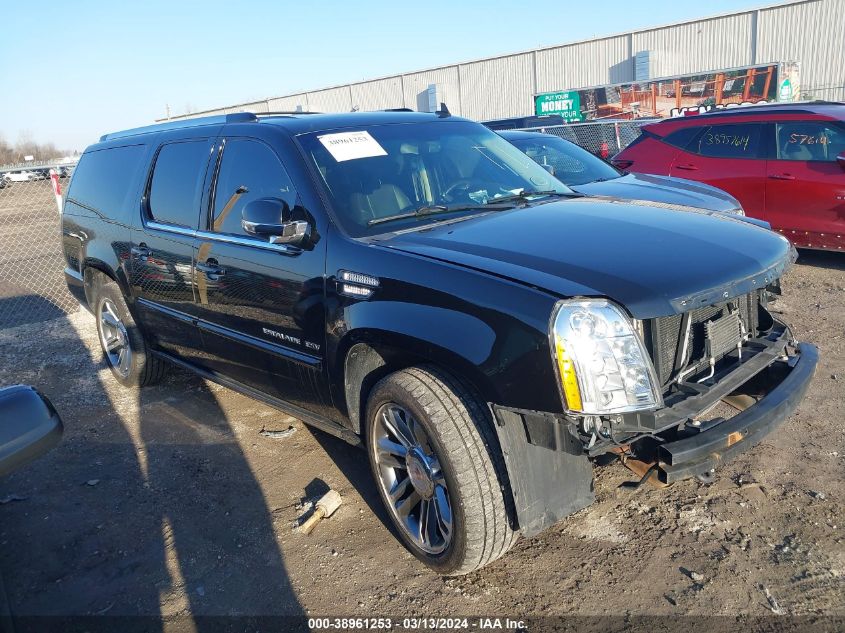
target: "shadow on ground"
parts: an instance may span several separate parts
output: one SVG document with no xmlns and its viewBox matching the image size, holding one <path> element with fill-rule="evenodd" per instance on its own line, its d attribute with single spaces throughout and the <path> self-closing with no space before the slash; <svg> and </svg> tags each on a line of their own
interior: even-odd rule
<svg viewBox="0 0 845 633">
<path fill-rule="evenodd" d="M 107 389 L 99 379 L 112 380 L 100 358 L 94 359 L 66 317 L 36 324 L 48 346 L 31 340 L 30 328 L 0 329 L 0 356 L 11 361 L 0 366 L 0 386 L 20 382 L 35 383 L 53 400 L 65 423 L 65 438 L 51 454 L 0 482 L 0 499 L 21 497 L 0 505 L 0 566 L 17 630 L 41 629 L 67 616 L 110 616 L 102 621 L 123 628 L 136 628 L 111 617 L 145 616 L 133 623 L 143 630 L 161 630 L 163 617 L 191 621 L 196 630 L 219 630 L 224 620 L 214 616 L 302 616 L 303 611 L 290 582 L 262 490 L 214 393 L 200 379 L 176 370 L 160 386 L 139 390 Z M 262 578 L 259 591 L 245 577 Z M 63 382 L 39 380 L 65 374 Z M 284 621 L 284 629 L 293 630 L 297 621 Z"/>
<path fill-rule="evenodd" d="M 798 262 L 805 265 L 836 270 L 845 270 L 845 253 L 840 252 L 800 249 Z"/>
</svg>

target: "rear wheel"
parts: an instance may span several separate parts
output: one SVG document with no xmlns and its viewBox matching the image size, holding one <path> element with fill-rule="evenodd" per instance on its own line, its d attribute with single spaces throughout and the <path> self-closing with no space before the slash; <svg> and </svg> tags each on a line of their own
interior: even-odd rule
<svg viewBox="0 0 845 633">
<path fill-rule="evenodd" d="M 151 354 L 143 336 L 129 311 L 121 291 L 115 282 L 99 274 L 98 281 L 94 296 L 94 310 L 99 338 L 104 356 L 115 378 L 124 386 L 144 386 L 156 383 L 162 378 L 166 370 L 165 363 Z"/>
<path fill-rule="evenodd" d="M 373 388 L 367 406 L 367 426 L 368 454 L 381 497 L 403 541 L 414 555 L 437 572 L 449 575 L 466 574 L 491 562 L 509 550 L 518 536 L 508 521 L 503 460 L 485 409 L 468 389 L 446 373 L 432 367 L 422 366 L 399 371 L 386 377 Z"/>
</svg>

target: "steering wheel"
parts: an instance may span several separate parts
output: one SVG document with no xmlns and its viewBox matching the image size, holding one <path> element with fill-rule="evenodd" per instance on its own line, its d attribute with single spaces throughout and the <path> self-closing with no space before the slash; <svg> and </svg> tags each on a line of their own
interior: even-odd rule
<svg viewBox="0 0 845 633">
<path fill-rule="evenodd" d="M 451 185 L 441 194 L 441 198 L 447 201 L 452 201 L 452 194 L 458 190 L 460 190 L 465 193 L 469 191 L 473 184 L 473 181 L 466 179 L 459 179 Z"/>
</svg>

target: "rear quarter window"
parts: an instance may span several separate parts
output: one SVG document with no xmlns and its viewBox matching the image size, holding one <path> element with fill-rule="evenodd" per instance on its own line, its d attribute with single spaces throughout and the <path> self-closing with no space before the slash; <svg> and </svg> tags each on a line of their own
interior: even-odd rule
<svg viewBox="0 0 845 633">
<path fill-rule="evenodd" d="M 196 228 L 198 223 L 201 191 L 204 177 L 210 156 L 210 143 L 208 139 L 173 142 L 162 145 L 157 155 L 149 188 L 148 209 L 151 220 L 158 222 L 192 228 Z"/>
<path fill-rule="evenodd" d="M 85 152 L 81 158 L 74 172 L 68 192 L 65 212 L 71 214 L 79 210 L 78 205 L 113 219 L 121 219 L 125 214 L 126 204 L 131 192 L 135 191 L 140 177 L 146 146 L 142 145 L 132 145 Z"/>
<path fill-rule="evenodd" d="M 676 130 L 666 135 L 662 140 L 669 145 L 682 149 L 686 149 L 701 131 L 701 127 L 697 126 L 691 126 Z"/>
</svg>

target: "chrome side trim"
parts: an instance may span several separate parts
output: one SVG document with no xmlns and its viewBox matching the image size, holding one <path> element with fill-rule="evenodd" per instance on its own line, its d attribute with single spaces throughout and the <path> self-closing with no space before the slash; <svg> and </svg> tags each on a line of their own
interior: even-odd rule
<svg viewBox="0 0 845 633">
<path fill-rule="evenodd" d="M 322 363 L 321 358 L 288 347 L 257 338 L 257 337 L 200 319 L 196 323 L 198 329 L 256 349 L 270 353 L 313 370 L 320 371 Z"/>
<path fill-rule="evenodd" d="M 258 241 L 253 239 L 224 234 L 219 234 L 208 231 L 191 229 L 174 225 L 164 224 L 148 220 L 145 224 L 148 229 L 209 241 L 233 244 L 278 252 L 285 255 L 294 256 L 301 253 L 302 249 L 291 245 L 267 243 Z"/>
<path fill-rule="evenodd" d="M 282 244 L 275 244 L 267 242 L 261 242 L 253 239 L 224 234 L 219 234 L 207 231 L 196 231 L 195 234 L 198 239 L 227 243 L 278 252 L 285 255 L 294 256 L 301 253 L 302 249 L 294 246 Z"/>
<path fill-rule="evenodd" d="M 197 232 L 198 231 L 185 227 L 181 227 L 176 225 L 164 224 L 153 221 L 148 221 L 144 224 L 149 228 L 160 231 L 190 237 L 195 237 Z"/>
<path fill-rule="evenodd" d="M 180 322 L 196 326 L 198 318 L 188 314 L 159 304 L 140 297 L 135 299 L 136 304 L 166 315 Z"/>
<path fill-rule="evenodd" d="M 251 335 L 218 325 L 183 312 L 166 307 L 146 299 L 138 298 L 136 303 L 148 309 L 168 316 L 173 319 L 186 324 L 192 325 L 200 330 L 222 336 L 228 339 L 260 350 L 269 352 L 277 356 L 317 371 L 321 370 L 322 358 L 298 350 L 261 339 Z"/>
</svg>

